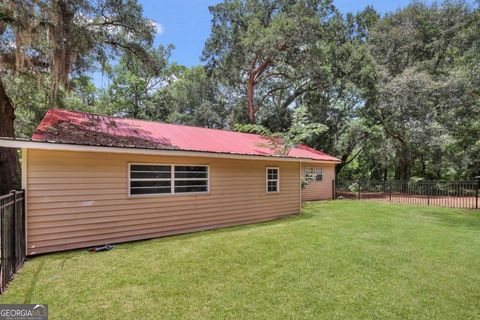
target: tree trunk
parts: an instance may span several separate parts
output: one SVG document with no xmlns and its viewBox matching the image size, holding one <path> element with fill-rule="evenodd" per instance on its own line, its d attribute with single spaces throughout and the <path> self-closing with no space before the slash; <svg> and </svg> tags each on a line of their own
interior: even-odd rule
<svg viewBox="0 0 480 320">
<path fill-rule="evenodd" d="M 272 63 L 271 58 L 267 57 L 257 68 L 257 63 L 259 59 L 259 53 L 257 52 L 251 63 L 251 66 L 249 71 L 247 91 L 247 99 L 248 115 L 248 119 L 251 124 L 255 123 L 256 113 L 259 109 L 259 105 L 255 105 L 254 93 L 255 87 L 258 79 Z"/>
<path fill-rule="evenodd" d="M 255 123 L 255 113 L 254 96 L 255 78 L 254 73 L 251 72 L 249 79 L 247 91 L 247 99 L 248 115 L 248 119 L 251 124 Z"/>
<path fill-rule="evenodd" d="M 402 141 L 397 157 L 399 158 L 398 164 L 399 174 L 399 179 L 402 180 L 408 180 L 410 177 L 410 153 L 408 147 L 408 145 Z"/>
<path fill-rule="evenodd" d="M 16 188 L 18 184 L 18 179 L 17 181 L 19 164 L 16 149 L 10 148 L 0 148 L 0 195 L 6 194 L 11 190 Z M 15 118 L 13 105 L 6 93 L 2 80 L 0 78 L 0 137 L 6 137 L 13 138 L 15 137 L 14 128 L 14 122 Z"/>
<path fill-rule="evenodd" d="M 346 165 L 345 162 L 347 161 L 348 157 L 348 155 L 342 155 L 342 156 L 340 160 L 342 161 L 335 166 L 335 173 L 337 177 L 345 166 Z"/>
<path fill-rule="evenodd" d="M 426 164 L 423 154 L 420 159 L 421 171 L 420 177 L 421 176 L 423 178 L 427 177 L 426 176 Z"/>
<path fill-rule="evenodd" d="M 403 157 L 399 160 L 399 179 L 402 180 L 408 180 L 409 178 L 409 161 L 407 158 Z"/>
</svg>

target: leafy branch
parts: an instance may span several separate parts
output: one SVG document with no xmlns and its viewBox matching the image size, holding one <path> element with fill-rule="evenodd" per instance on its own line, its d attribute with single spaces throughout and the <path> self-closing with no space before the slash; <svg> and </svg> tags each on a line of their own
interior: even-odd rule
<svg viewBox="0 0 480 320">
<path fill-rule="evenodd" d="M 310 121 L 307 108 L 304 105 L 296 109 L 293 114 L 292 124 L 286 132 L 273 132 L 261 125 L 255 124 L 234 124 L 234 131 L 259 134 L 266 137 L 267 143 L 257 143 L 258 147 L 267 148 L 273 150 L 274 154 L 284 156 L 288 155 L 292 149 L 312 138 L 324 132 L 328 129 L 325 125 L 318 123 L 314 123 Z"/>
</svg>

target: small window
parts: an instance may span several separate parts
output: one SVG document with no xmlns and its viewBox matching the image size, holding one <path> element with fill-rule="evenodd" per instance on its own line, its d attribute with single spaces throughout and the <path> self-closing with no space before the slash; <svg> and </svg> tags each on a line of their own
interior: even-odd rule
<svg viewBox="0 0 480 320">
<path fill-rule="evenodd" d="M 266 173 L 267 194 L 268 193 L 272 193 L 279 192 L 279 168 L 267 168 Z"/>
<path fill-rule="evenodd" d="M 323 172 L 322 168 L 315 168 L 315 176 L 314 176 L 316 181 L 322 181 L 323 179 Z"/>
<path fill-rule="evenodd" d="M 308 167 L 306 168 L 305 169 L 305 178 L 310 179 L 312 179 L 313 181 L 314 175 L 314 168 Z"/>
<path fill-rule="evenodd" d="M 316 181 L 322 181 L 323 179 L 323 172 L 322 168 L 316 168 L 308 167 L 306 168 L 305 169 L 305 177 Z"/>
<path fill-rule="evenodd" d="M 153 195 L 183 193 L 204 193 L 208 192 L 209 181 L 208 166 L 165 165 L 143 164 L 130 164 L 129 177 L 130 177 L 129 194 L 133 196 L 138 195 Z"/>
</svg>

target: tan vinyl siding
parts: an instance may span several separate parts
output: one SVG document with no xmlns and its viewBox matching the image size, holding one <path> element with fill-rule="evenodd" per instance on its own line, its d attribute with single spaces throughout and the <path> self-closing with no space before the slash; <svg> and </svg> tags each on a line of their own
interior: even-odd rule
<svg viewBox="0 0 480 320">
<path fill-rule="evenodd" d="M 300 191 L 299 186 L 299 164 L 294 162 L 251 160 L 153 156 L 83 152 L 29 150 L 27 167 L 28 239 L 28 254 L 34 254 L 155 237 L 274 219 L 299 212 Z M 206 194 L 186 194 L 128 197 L 128 163 L 147 163 L 209 165 L 210 173 L 210 192 Z M 280 167 L 280 193 L 266 194 L 266 167 Z"/>
<path fill-rule="evenodd" d="M 335 178 L 335 164 L 314 164 L 302 163 L 302 169 L 301 171 L 302 177 L 304 176 L 306 167 L 318 168 L 319 167 L 323 169 L 323 181 L 311 181 L 302 191 L 302 201 L 324 200 L 328 199 L 332 199 L 332 182 Z"/>
</svg>

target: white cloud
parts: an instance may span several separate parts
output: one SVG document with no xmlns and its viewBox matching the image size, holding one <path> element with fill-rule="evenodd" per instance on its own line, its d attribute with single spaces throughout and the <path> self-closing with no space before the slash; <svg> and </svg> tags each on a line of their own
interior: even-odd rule
<svg viewBox="0 0 480 320">
<path fill-rule="evenodd" d="M 151 21 L 152 25 L 153 25 L 157 35 L 163 34 L 165 31 L 165 29 L 162 24 L 156 22 L 152 20 Z"/>
</svg>

